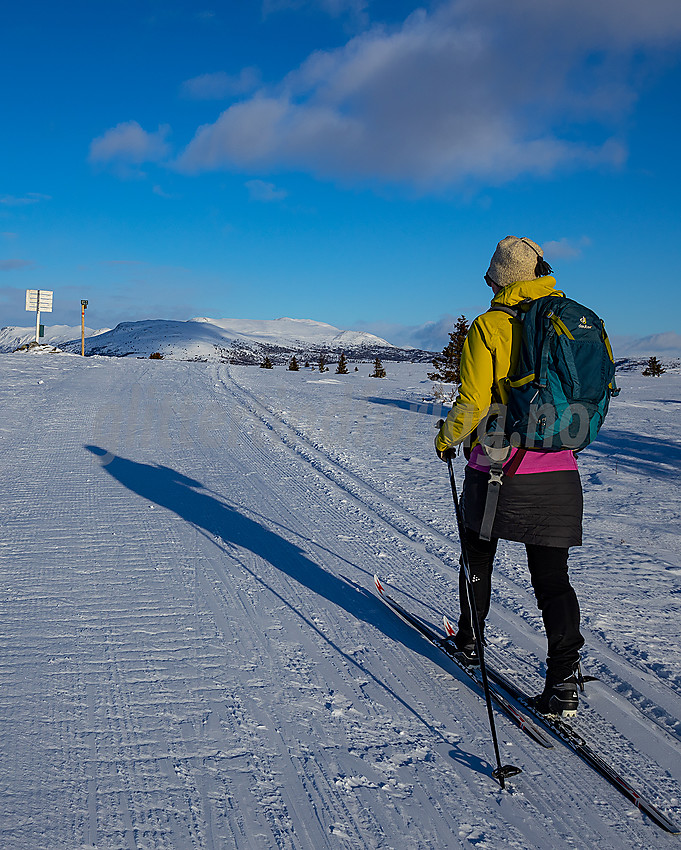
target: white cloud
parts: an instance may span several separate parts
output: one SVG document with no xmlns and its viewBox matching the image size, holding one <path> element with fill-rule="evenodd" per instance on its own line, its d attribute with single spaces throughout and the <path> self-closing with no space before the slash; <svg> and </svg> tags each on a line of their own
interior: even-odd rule
<svg viewBox="0 0 681 850">
<path fill-rule="evenodd" d="M 40 193 L 28 193 L 22 197 L 7 195 L 0 197 L 0 204 L 8 206 L 20 206 L 31 205 L 46 200 L 51 200 L 51 196 Z"/>
<path fill-rule="evenodd" d="M 201 126 L 177 162 L 177 168 L 192 173 L 224 168 L 295 168 L 333 178 L 366 178 L 409 183 L 433 190 L 470 178 L 502 183 L 523 174 L 549 175 L 558 169 L 622 164 L 627 152 L 618 137 L 621 119 L 630 111 L 637 96 L 633 59 L 642 67 L 681 42 L 681 21 L 677 0 L 651 0 L 643 7 L 638 0 L 514 0 L 446 0 L 431 13 L 419 9 L 398 28 L 374 27 L 336 50 L 316 52 L 275 87 L 262 88 L 248 99 L 227 108 L 214 123 Z M 573 131 L 582 127 L 601 127 L 598 141 L 584 131 L 583 140 Z"/>
<path fill-rule="evenodd" d="M 582 255 L 583 250 L 592 244 L 591 240 L 588 236 L 583 236 L 578 239 L 571 239 L 564 237 L 558 240 L 553 240 L 547 241 L 542 244 L 544 255 L 547 261 L 551 262 L 555 259 L 574 259 Z"/>
<path fill-rule="evenodd" d="M 9 259 L 0 261 L 0 271 L 11 271 L 18 270 L 30 267 L 34 265 L 33 261 L 15 258 L 16 259 Z"/>
<path fill-rule="evenodd" d="M 670 331 L 636 339 L 629 337 L 614 336 L 611 340 L 615 357 L 623 357 L 638 358 L 654 356 L 665 358 L 681 358 L 681 335 L 675 332 Z"/>
<path fill-rule="evenodd" d="M 282 200 L 287 197 L 288 193 L 286 190 L 276 187 L 275 184 L 257 179 L 245 182 L 245 186 L 248 188 L 251 200 L 265 202 L 270 202 Z"/>
<path fill-rule="evenodd" d="M 353 323 L 353 329 L 372 333 L 398 346 L 412 347 L 424 350 L 438 352 L 442 350 L 449 341 L 449 333 L 453 330 L 457 320 L 453 315 L 445 314 L 436 321 L 428 321 L 419 326 L 399 324 L 398 323 L 357 321 Z"/>
<path fill-rule="evenodd" d="M 112 163 L 125 166 L 138 165 L 147 162 L 159 162 L 166 158 L 171 151 L 165 139 L 171 130 L 167 124 L 159 127 L 158 131 L 151 133 L 146 131 L 135 121 L 129 121 L 120 123 L 107 131 L 101 136 L 94 139 L 90 146 L 89 161 L 95 164 L 107 164 Z"/>
<path fill-rule="evenodd" d="M 245 67 L 236 75 L 230 75 L 225 72 L 207 73 L 182 82 L 180 90 L 181 95 L 188 98 L 198 100 L 210 100 L 242 95 L 254 91 L 260 84 L 260 73 L 256 67 Z"/>
<path fill-rule="evenodd" d="M 411 345 L 427 350 L 440 351 L 450 342 L 449 334 L 453 331 L 456 324 L 457 318 L 451 315 L 444 315 L 439 320 L 427 322 L 417 327 L 409 329 L 408 337 Z"/>
<path fill-rule="evenodd" d="M 176 194 L 166 192 L 160 185 L 154 185 L 152 189 L 153 193 L 158 196 L 165 199 L 178 199 L 180 196 Z"/>
</svg>

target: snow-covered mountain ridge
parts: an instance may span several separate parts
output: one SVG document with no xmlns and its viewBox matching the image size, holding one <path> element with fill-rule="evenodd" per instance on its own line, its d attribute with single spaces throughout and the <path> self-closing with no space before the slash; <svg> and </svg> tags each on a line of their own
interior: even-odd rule
<svg viewBox="0 0 681 850">
<path fill-rule="evenodd" d="M 8 353 L 14 351 L 21 346 L 27 344 L 35 339 L 35 324 L 31 327 L 19 327 L 9 326 L 0 328 L 0 353 Z M 49 345 L 57 346 L 68 341 L 72 341 L 78 338 L 78 345 L 80 345 L 81 326 L 54 325 L 45 327 L 45 334 L 40 341 Z M 86 338 L 107 332 L 108 328 L 97 330 L 86 328 L 85 333 Z"/>
<path fill-rule="evenodd" d="M 276 364 L 287 363 L 293 355 L 309 359 L 316 359 L 323 354 L 329 359 L 337 358 L 342 351 L 352 360 L 363 360 L 379 357 L 389 360 L 430 360 L 433 353 L 411 348 L 400 348 L 373 334 L 340 329 L 328 324 L 309 319 L 280 318 L 275 320 L 215 319 L 201 317 L 185 321 L 156 319 L 121 323 L 111 330 L 86 341 L 86 353 L 110 356 L 144 356 L 159 353 L 166 359 L 228 362 L 245 365 L 259 363 L 266 355 Z M 60 343 L 66 351 L 80 347 L 80 339 Z"/>
<path fill-rule="evenodd" d="M 191 322 L 211 324 L 222 330 L 230 337 L 247 339 L 257 343 L 270 343 L 281 346 L 285 345 L 302 346 L 317 343 L 324 345 L 357 347 L 378 345 L 392 348 L 396 348 L 391 343 L 370 333 L 346 330 L 341 330 L 329 324 L 309 319 L 296 319 L 285 317 L 273 320 L 215 319 L 198 317 L 190 320 Z"/>
</svg>

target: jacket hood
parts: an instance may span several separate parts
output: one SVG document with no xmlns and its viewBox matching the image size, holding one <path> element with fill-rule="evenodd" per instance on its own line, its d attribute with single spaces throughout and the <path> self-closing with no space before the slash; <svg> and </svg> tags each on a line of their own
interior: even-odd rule
<svg viewBox="0 0 681 850">
<path fill-rule="evenodd" d="M 545 276 L 526 281 L 517 281 L 506 286 L 493 298 L 491 303 L 507 306 L 514 306 L 527 299 L 532 300 L 548 295 L 557 295 L 564 296 L 564 293 L 555 289 L 556 283 L 556 279 L 550 275 Z"/>
</svg>

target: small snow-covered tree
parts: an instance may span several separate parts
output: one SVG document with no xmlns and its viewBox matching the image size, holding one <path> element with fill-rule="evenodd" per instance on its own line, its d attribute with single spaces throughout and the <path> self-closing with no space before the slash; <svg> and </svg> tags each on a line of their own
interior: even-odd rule
<svg viewBox="0 0 681 850">
<path fill-rule="evenodd" d="M 368 377 L 373 377 L 382 378 L 386 377 L 386 371 L 384 368 L 380 359 L 376 358 L 374 362 L 374 372 Z"/>
<path fill-rule="evenodd" d="M 339 362 L 336 369 L 336 374 L 348 374 L 349 372 L 348 367 L 347 360 L 344 353 L 341 353 L 340 357 Z"/>
<path fill-rule="evenodd" d="M 297 360 L 295 356 L 295 354 L 291 359 L 288 366 L 288 370 L 291 371 L 299 371 L 300 368 Z"/>
<path fill-rule="evenodd" d="M 450 340 L 449 344 L 444 348 L 440 357 L 436 357 L 432 361 L 435 371 L 427 374 L 430 380 L 446 383 L 460 383 L 460 361 L 464 343 L 469 329 L 469 323 L 462 314 L 457 320 L 454 330 L 449 334 Z"/>
<path fill-rule="evenodd" d="M 260 368 L 269 369 L 273 369 L 274 367 L 272 362 L 269 357 L 270 356 L 266 356 L 260 365 Z"/>
<path fill-rule="evenodd" d="M 658 359 L 658 358 L 653 356 L 647 361 L 646 368 L 642 372 L 642 376 L 659 376 L 666 372 L 666 371 Z"/>
<path fill-rule="evenodd" d="M 320 355 L 318 363 L 319 372 L 322 373 L 328 371 L 326 364 L 327 363 L 326 359 L 324 355 Z"/>
</svg>

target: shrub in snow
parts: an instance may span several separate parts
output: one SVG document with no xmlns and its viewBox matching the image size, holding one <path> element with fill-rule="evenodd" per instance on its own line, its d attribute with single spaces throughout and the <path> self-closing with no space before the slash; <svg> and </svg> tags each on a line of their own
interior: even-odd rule
<svg viewBox="0 0 681 850">
<path fill-rule="evenodd" d="M 665 369 L 657 358 L 653 356 L 647 361 L 646 368 L 642 372 L 642 376 L 659 376 L 667 371 Z"/>
<path fill-rule="evenodd" d="M 380 359 L 376 358 L 374 362 L 374 372 L 368 377 L 373 377 L 382 378 L 386 377 L 386 371 L 384 368 Z"/>
<path fill-rule="evenodd" d="M 457 393 L 456 387 L 446 387 L 442 384 L 435 384 L 433 387 L 433 396 L 436 400 L 454 403 Z"/>
</svg>

